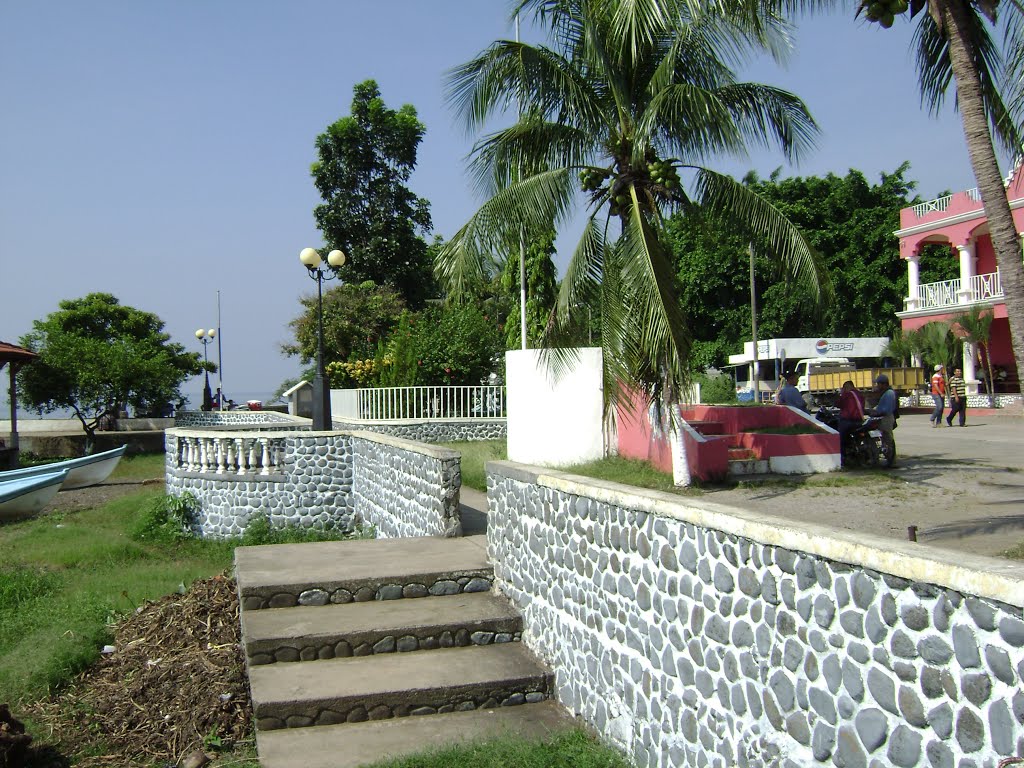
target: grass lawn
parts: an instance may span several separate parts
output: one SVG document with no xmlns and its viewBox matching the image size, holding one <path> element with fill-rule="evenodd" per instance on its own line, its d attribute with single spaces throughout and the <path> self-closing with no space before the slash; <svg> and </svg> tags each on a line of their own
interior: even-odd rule
<svg viewBox="0 0 1024 768">
<path fill-rule="evenodd" d="M 6 702 L 43 697 L 94 661 L 108 637 L 107 623 L 145 601 L 163 596 L 197 579 L 211 577 L 230 567 L 233 547 L 224 543 L 185 541 L 175 544 L 137 541 L 129 534 L 147 508 L 165 495 L 162 486 L 152 486 L 97 507 L 77 512 L 45 514 L 30 520 L 0 526 L 0 689 Z M 160 455 L 123 458 L 110 480 L 135 480 L 162 477 L 164 456 Z"/>
</svg>

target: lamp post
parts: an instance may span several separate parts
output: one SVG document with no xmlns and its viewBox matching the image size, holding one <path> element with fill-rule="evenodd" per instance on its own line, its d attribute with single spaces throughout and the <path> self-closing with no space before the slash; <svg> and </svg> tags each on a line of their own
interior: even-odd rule
<svg viewBox="0 0 1024 768">
<path fill-rule="evenodd" d="M 203 345 L 204 353 L 204 366 L 208 364 L 207 348 L 216 336 L 216 329 L 205 330 L 201 328 L 195 332 L 196 339 Z M 205 378 L 202 410 L 207 411 L 212 410 L 212 396 L 209 379 L 209 372 L 205 369 L 204 374 Z"/>
<path fill-rule="evenodd" d="M 336 270 L 345 264 L 346 256 L 341 250 L 332 250 L 327 257 L 327 269 L 321 266 L 323 261 L 319 253 L 314 248 L 305 248 L 300 253 L 299 260 L 307 269 L 309 277 L 317 282 L 317 347 L 316 370 L 313 382 L 313 430 L 318 431 L 328 430 L 332 427 L 330 397 L 330 392 L 326 385 L 324 364 L 323 337 L 322 286 L 323 281 L 339 277 Z"/>
</svg>

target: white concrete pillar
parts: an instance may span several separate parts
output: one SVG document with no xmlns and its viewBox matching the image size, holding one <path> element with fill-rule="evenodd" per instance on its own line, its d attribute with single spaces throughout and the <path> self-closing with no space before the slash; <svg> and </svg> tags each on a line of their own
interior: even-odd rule
<svg viewBox="0 0 1024 768">
<path fill-rule="evenodd" d="M 908 278 L 908 295 L 905 301 L 907 311 L 912 311 L 917 309 L 919 304 L 919 266 L 920 254 L 916 253 L 907 258 Z"/>
<path fill-rule="evenodd" d="M 963 304 L 971 303 L 973 299 L 973 293 L 971 289 L 971 278 L 975 276 L 975 245 L 972 241 L 968 243 L 956 246 L 959 252 L 960 262 L 960 289 L 958 293 L 958 303 Z"/>
<path fill-rule="evenodd" d="M 976 369 L 975 360 L 977 351 L 975 344 L 965 342 L 963 345 L 963 373 L 965 382 L 969 395 L 976 395 L 979 391 L 979 382 L 976 375 Z"/>
</svg>

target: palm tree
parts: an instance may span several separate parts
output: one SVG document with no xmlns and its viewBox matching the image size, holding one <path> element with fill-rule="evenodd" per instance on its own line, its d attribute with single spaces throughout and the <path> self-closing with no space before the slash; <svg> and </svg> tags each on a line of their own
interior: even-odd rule
<svg viewBox="0 0 1024 768">
<path fill-rule="evenodd" d="M 565 223 L 578 202 L 586 204 L 586 224 L 567 268 L 544 343 L 558 362 L 581 333 L 592 307 L 604 353 L 607 396 L 614 400 L 618 381 L 626 381 L 654 399 L 670 402 L 687 385 L 690 335 L 679 299 L 670 257 L 662 238 L 666 215 L 704 207 L 728 219 L 822 297 L 831 289 L 817 258 L 803 236 L 778 210 L 740 183 L 702 164 L 718 155 L 743 155 L 750 144 L 779 146 L 790 159 L 811 147 L 817 128 L 803 103 L 792 94 L 761 84 L 737 82 L 730 66 L 756 50 L 781 54 L 787 44 L 786 27 L 777 16 L 749 14 L 730 18 L 714 6 L 685 0 L 523 0 L 515 11 L 533 12 L 538 25 L 550 32 L 551 46 L 499 40 L 450 75 L 450 100 L 474 131 L 490 119 L 518 107 L 519 117 L 512 126 L 486 135 L 474 148 L 472 170 L 490 198 L 446 245 L 435 269 L 454 292 L 486 272 L 488 260 L 519 226 L 534 231 Z"/>
<path fill-rule="evenodd" d="M 906 12 L 918 19 L 914 35 L 919 84 L 923 103 L 937 116 L 950 85 L 955 84 L 956 106 L 960 114 L 969 155 L 986 214 L 1005 299 L 1013 353 L 1018 369 L 1024 372 L 1024 265 L 1020 243 L 997 158 L 994 142 L 1017 157 L 1023 144 L 1017 121 L 1001 95 L 999 85 L 1007 83 L 1007 72 L 1012 75 L 1024 70 L 1024 6 L 1017 0 L 909 0 L 859 0 L 858 13 L 887 27 L 892 25 L 894 16 Z M 1007 71 L 992 32 L 1003 30 L 1011 66 Z M 808 7 L 833 4 L 835 0 L 781 0 L 788 7 Z M 1016 92 L 1010 87 L 1010 107 L 1020 108 L 1024 103 L 1013 98 Z"/>
<path fill-rule="evenodd" d="M 924 358 L 927 363 L 927 369 L 935 365 L 942 365 L 945 370 L 952 370 L 955 361 L 958 356 L 960 345 L 953 334 L 949 323 L 941 321 L 932 321 L 924 325 L 915 332 Z"/>
<path fill-rule="evenodd" d="M 976 344 L 984 355 L 988 377 L 987 390 L 991 407 L 995 407 L 995 399 L 993 385 L 994 381 L 991 360 L 988 347 L 993 314 L 989 311 L 973 305 L 969 310 L 956 316 L 952 319 L 953 327 L 960 335 L 963 340 L 971 344 Z"/>
</svg>

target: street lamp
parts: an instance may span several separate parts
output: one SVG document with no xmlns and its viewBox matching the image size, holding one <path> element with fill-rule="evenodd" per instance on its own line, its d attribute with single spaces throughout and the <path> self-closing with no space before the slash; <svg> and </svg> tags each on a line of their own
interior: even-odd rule
<svg viewBox="0 0 1024 768">
<path fill-rule="evenodd" d="M 208 364 L 207 347 L 217 335 L 215 329 L 205 330 L 201 328 L 195 332 L 196 339 L 203 345 L 204 353 L 204 366 Z M 209 371 L 205 370 L 205 381 L 203 395 L 203 403 L 202 410 L 207 411 L 212 410 L 212 396 L 209 379 Z"/>
<path fill-rule="evenodd" d="M 305 248 L 300 252 L 299 259 L 307 269 L 310 278 L 316 281 L 318 292 L 317 315 L 317 349 L 316 370 L 313 382 L 313 429 L 318 432 L 332 428 L 330 397 L 330 392 L 326 385 L 324 364 L 323 337 L 322 286 L 323 281 L 339 277 L 336 270 L 345 264 L 346 256 L 341 250 L 331 250 L 327 257 L 328 270 L 320 266 L 323 262 L 319 253 L 314 248 Z"/>
</svg>

